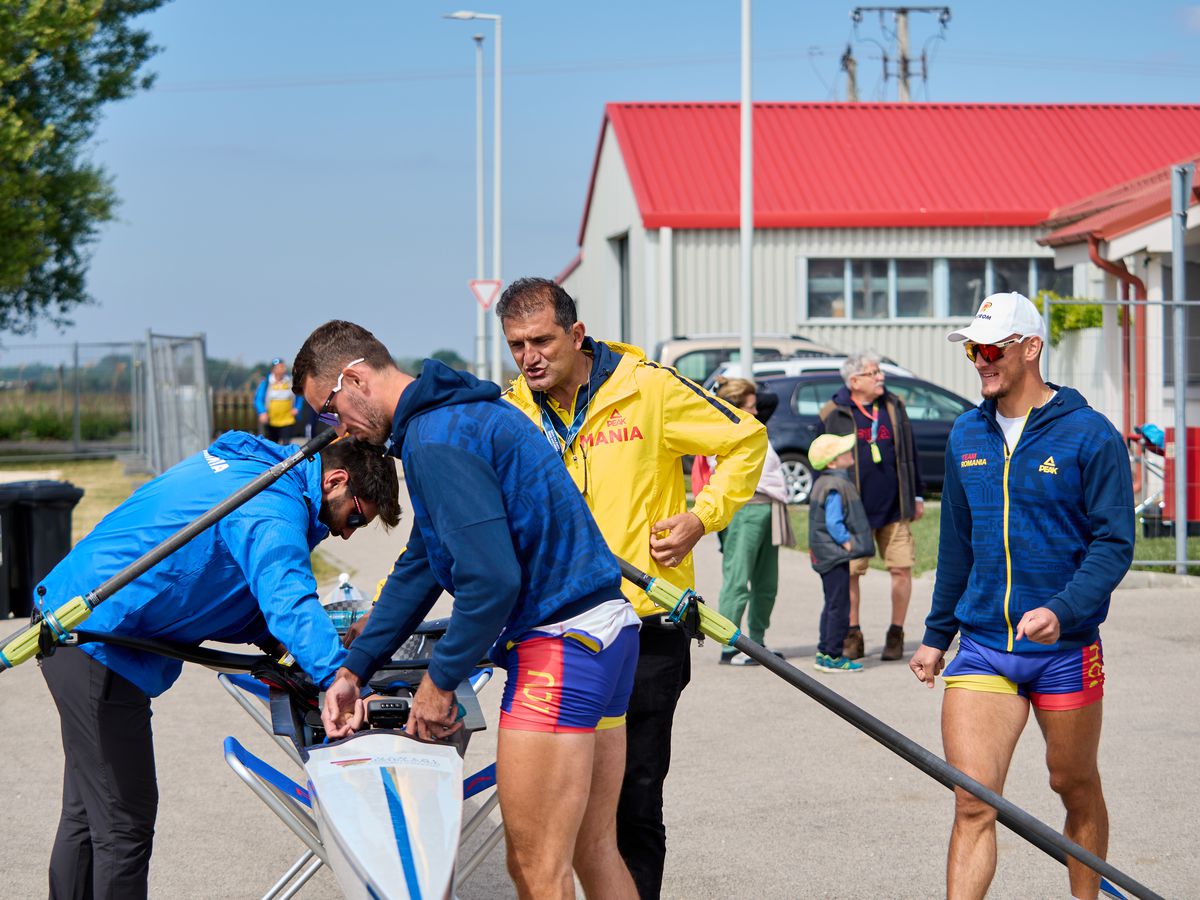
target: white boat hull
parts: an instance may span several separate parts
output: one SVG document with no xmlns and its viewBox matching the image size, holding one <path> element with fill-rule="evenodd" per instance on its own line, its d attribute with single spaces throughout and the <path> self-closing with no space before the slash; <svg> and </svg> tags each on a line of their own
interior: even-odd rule
<svg viewBox="0 0 1200 900">
<path fill-rule="evenodd" d="M 440 900 L 451 896 L 462 819 L 463 775 L 462 760 L 453 747 L 425 743 L 397 732 L 366 732 L 337 743 L 309 748 L 306 768 L 316 818 L 332 869 L 345 896 L 354 900 L 380 898 L 392 900 Z"/>
</svg>

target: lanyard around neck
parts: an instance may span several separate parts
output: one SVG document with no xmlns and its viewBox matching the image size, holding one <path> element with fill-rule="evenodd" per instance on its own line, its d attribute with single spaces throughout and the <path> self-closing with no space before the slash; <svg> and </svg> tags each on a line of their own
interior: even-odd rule
<svg viewBox="0 0 1200 900">
<path fill-rule="evenodd" d="M 876 403 L 873 402 L 871 408 L 872 412 L 868 412 L 858 400 L 853 401 L 863 415 L 871 421 L 871 438 L 870 442 L 873 446 L 877 443 L 879 420 L 879 414 Z"/>
<path fill-rule="evenodd" d="M 590 406 L 591 392 L 589 379 L 585 402 L 578 408 L 572 421 L 569 426 L 547 408 L 548 395 L 544 395 L 539 403 L 543 432 L 551 446 L 560 455 L 565 455 L 583 427 Z"/>
</svg>

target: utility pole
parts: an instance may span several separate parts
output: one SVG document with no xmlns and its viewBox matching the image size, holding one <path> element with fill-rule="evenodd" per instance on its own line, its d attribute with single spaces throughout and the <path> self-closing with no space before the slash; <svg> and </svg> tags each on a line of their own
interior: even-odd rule
<svg viewBox="0 0 1200 900">
<path fill-rule="evenodd" d="M 894 22 L 894 30 L 890 35 L 895 41 L 897 56 L 895 74 L 898 84 L 898 101 L 911 103 L 910 72 L 912 59 L 909 49 L 909 36 L 908 17 L 911 12 L 937 14 L 940 32 L 931 39 L 943 39 L 946 27 L 952 15 L 949 6 L 870 6 L 853 8 L 850 15 L 856 32 L 865 12 L 877 12 L 880 16 L 881 28 L 887 36 L 889 31 L 884 22 L 884 14 L 892 14 Z M 854 62 L 848 48 L 842 58 L 843 68 L 849 72 L 852 91 L 856 88 L 853 69 Z M 894 74 L 889 70 L 889 56 L 887 48 L 872 40 L 881 49 L 884 83 Z M 926 53 L 923 48 L 920 56 L 922 81 L 927 80 L 928 62 Z M 849 56 L 849 69 L 846 63 Z"/>
<path fill-rule="evenodd" d="M 857 80 L 856 76 L 857 64 L 853 54 L 851 45 L 848 44 L 840 60 L 842 71 L 846 72 L 847 76 L 847 89 L 846 100 L 849 102 L 858 102 Z"/>
</svg>

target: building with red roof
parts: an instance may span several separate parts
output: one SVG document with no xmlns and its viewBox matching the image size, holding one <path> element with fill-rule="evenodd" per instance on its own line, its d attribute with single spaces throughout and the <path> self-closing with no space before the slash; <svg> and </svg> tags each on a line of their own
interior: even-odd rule
<svg viewBox="0 0 1200 900">
<path fill-rule="evenodd" d="M 1200 105 L 1088 104 L 755 103 L 754 107 L 755 235 L 753 285 L 756 331 L 805 335 L 846 351 L 871 346 L 927 378 L 974 397 L 979 385 L 960 348 L 945 341 L 945 333 L 973 315 L 981 298 L 994 291 L 1017 290 L 1032 296 L 1041 288 L 1076 296 L 1106 297 L 1105 274 L 1087 261 L 1040 242 L 1051 214 L 1200 152 Z M 739 112 L 737 103 L 612 103 L 605 110 L 579 233 L 579 256 L 563 274 L 563 282 L 580 303 L 581 315 L 593 334 L 653 347 L 668 336 L 737 331 L 739 324 Z"/>
</svg>

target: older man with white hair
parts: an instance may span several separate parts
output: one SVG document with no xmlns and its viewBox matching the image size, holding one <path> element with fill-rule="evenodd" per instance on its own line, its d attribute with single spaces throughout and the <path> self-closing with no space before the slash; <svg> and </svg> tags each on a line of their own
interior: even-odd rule
<svg viewBox="0 0 1200 900">
<path fill-rule="evenodd" d="M 917 451 L 911 427 L 902 399 L 887 391 L 879 355 L 868 351 L 848 355 L 840 370 L 845 385 L 819 412 L 826 434 L 858 434 L 851 477 L 859 491 L 878 550 L 891 575 L 892 615 L 881 656 L 884 661 L 902 659 L 904 652 L 904 623 L 911 595 L 914 545 L 910 524 L 924 515 L 923 486 L 917 461 Z M 850 628 L 844 643 L 843 655 L 853 660 L 864 656 L 865 648 L 860 623 L 860 578 L 868 570 L 869 558 L 851 561 L 850 598 Z"/>
</svg>

